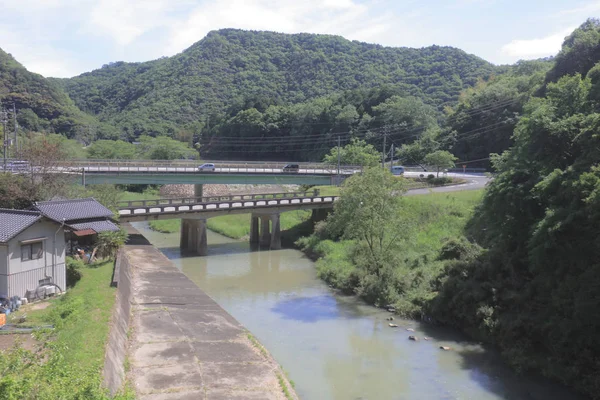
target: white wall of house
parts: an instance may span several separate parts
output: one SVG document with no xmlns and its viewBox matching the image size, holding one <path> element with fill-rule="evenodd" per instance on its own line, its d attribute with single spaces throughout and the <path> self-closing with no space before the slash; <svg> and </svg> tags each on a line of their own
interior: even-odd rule
<svg viewBox="0 0 600 400">
<path fill-rule="evenodd" d="M 8 248 L 9 250 L 8 244 L 0 244 L 0 294 L 7 295 L 7 285 L 8 279 L 7 281 L 8 269 Z"/>
<path fill-rule="evenodd" d="M 39 285 L 41 281 L 48 277 L 64 291 L 66 290 L 65 245 L 65 236 L 64 231 L 59 224 L 45 220 L 41 220 L 32 225 L 8 242 L 8 264 L 7 273 L 0 278 L 0 293 L 6 294 L 10 297 L 16 295 L 24 297 L 28 290 L 35 290 Z M 43 239 L 38 242 L 34 239 Z M 29 247 L 24 249 L 24 245 Z"/>
</svg>

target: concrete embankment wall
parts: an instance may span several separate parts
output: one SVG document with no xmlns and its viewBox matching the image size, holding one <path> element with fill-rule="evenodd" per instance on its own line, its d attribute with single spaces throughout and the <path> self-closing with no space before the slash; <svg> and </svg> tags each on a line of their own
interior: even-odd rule
<svg viewBox="0 0 600 400">
<path fill-rule="evenodd" d="M 122 248 L 116 258 L 113 278 L 111 284 L 117 287 L 116 299 L 112 317 L 111 326 L 105 357 L 105 362 L 103 371 L 104 385 L 110 391 L 111 395 L 117 393 L 122 386 L 125 379 L 125 361 L 127 353 L 128 331 L 129 331 L 131 310 L 131 274 L 129 262 Z"/>
</svg>

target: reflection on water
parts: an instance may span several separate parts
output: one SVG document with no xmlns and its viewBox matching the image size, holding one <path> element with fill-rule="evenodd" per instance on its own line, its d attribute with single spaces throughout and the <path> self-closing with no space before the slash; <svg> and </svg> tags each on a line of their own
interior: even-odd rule
<svg viewBox="0 0 600 400">
<path fill-rule="evenodd" d="M 135 225 L 189 277 L 254 334 L 260 340 L 295 381 L 298 394 L 305 400 L 380 400 L 397 399 L 550 400 L 578 399 L 560 387 L 518 377 L 500 363 L 495 355 L 450 329 L 422 325 L 414 321 L 397 319 L 398 328 L 390 328 L 386 319 L 389 313 L 365 305 L 351 297 L 334 295 L 316 276 L 313 263 L 296 250 L 250 252 L 248 243 L 231 240 L 210 232 L 208 236 L 209 254 L 205 257 L 181 256 L 178 234 L 168 235 L 152 232 L 140 223 Z M 408 335 L 429 336 L 432 340 L 408 341 Z M 452 347 L 452 351 L 439 350 L 440 345 Z"/>
</svg>

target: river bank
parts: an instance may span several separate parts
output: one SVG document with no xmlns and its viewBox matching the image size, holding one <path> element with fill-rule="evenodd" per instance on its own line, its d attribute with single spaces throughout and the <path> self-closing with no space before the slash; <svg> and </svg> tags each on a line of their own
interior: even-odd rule
<svg viewBox="0 0 600 400">
<path fill-rule="evenodd" d="M 166 257 L 133 228 L 129 226 L 130 241 L 123 249 L 124 262 L 123 266 L 129 269 L 131 277 L 131 326 L 128 335 L 128 377 L 136 391 L 138 399 L 157 399 L 204 398 L 296 400 L 296 394 L 279 366 L 254 336 L 187 277 Z"/>
<path fill-rule="evenodd" d="M 138 229 L 193 281 L 254 334 L 295 382 L 299 398 L 310 400 L 349 399 L 429 399 L 538 400 L 579 399 L 562 388 L 540 381 L 518 377 L 503 364 L 495 353 L 469 340 L 455 330 L 423 324 L 417 321 L 396 317 L 394 321 L 398 328 L 389 328 L 389 312 L 369 306 L 353 296 L 345 296 L 331 290 L 317 275 L 315 264 L 297 250 L 251 251 L 248 242 L 229 239 L 208 231 L 208 255 L 204 257 L 180 254 L 178 234 L 163 234 L 150 230 L 145 223 L 135 223 Z M 410 335 L 420 337 L 418 342 L 407 340 Z M 451 347 L 451 351 L 439 350 L 440 346 Z"/>
</svg>

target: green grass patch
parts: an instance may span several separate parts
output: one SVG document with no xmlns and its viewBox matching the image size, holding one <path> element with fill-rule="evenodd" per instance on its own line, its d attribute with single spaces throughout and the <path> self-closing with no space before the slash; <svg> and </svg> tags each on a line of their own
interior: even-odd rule
<svg viewBox="0 0 600 400">
<path fill-rule="evenodd" d="M 249 237 L 250 231 L 250 222 L 251 214 L 235 214 L 211 218 L 207 220 L 207 228 L 217 233 L 233 239 L 243 239 Z M 282 230 L 287 230 L 309 219 L 312 212 L 306 210 L 299 210 L 281 213 L 280 225 Z M 150 221 L 149 225 L 152 230 L 164 233 L 172 233 L 179 232 L 181 224 L 181 219 L 174 219 L 170 220 L 164 220 Z"/>
<path fill-rule="evenodd" d="M 129 201 L 148 200 L 152 200 L 162 198 L 158 194 L 153 191 L 149 192 L 136 192 L 122 191 L 119 197 L 119 201 Z"/>
<path fill-rule="evenodd" d="M 374 282 L 372 277 L 367 277 L 364 270 L 354 262 L 356 243 L 346 240 L 336 241 L 324 238 L 317 233 L 301 239 L 296 242 L 306 253 L 316 260 L 316 266 L 319 277 L 334 287 L 346 293 L 360 293 L 367 284 L 375 291 L 385 291 L 390 302 L 395 303 L 397 312 L 409 317 L 420 317 L 424 311 L 423 306 L 436 295 L 435 288 L 431 283 L 443 273 L 444 263 L 437 258 L 443 245 L 447 240 L 461 237 L 467 222 L 473 212 L 474 208 L 480 201 L 483 190 L 446 193 L 434 193 L 429 195 L 405 197 L 403 201 L 403 213 L 415 230 L 408 238 L 398 243 L 391 275 L 387 275 L 386 282 Z"/>
<path fill-rule="evenodd" d="M 162 220 L 150 221 L 149 224 L 150 229 L 163 233 L 174 233 L 180 231 L 181 223 L 181 219 L 171 219 L 167 220 Z"/>
<path fill-rule="evenodd" d="M 276 373 L 276 374 L 279 384 L 284 395 L 288 400 L 293 400 L 294 398 L 291 394 L 284 378 L 281 373 L 277 372 Z"/>
<path fill-rule="evenodd" d="M 42 310 L 21 311 L 27 314 L 26 325 L 45 324 L 54 324 L 55 330 L 38 332 L 36 336 L 44 346 L 37 351 L 28 351 L 21 348 L 17 348 L 0 353 L 0 399 L 109 399 L 108 395 L 101 387 L 102 378 L 101 373 L 104 362 L 105 347 L 109 331 L 111 314 L 115 298 L 115 289 L 110 287 L 113 265 L 112 261 L 79 267 L 83 278 L 65 294 L 50 301 L 50 306 Z M 131 398 L 129 394 L 116 398 Z"/>
</svg>

